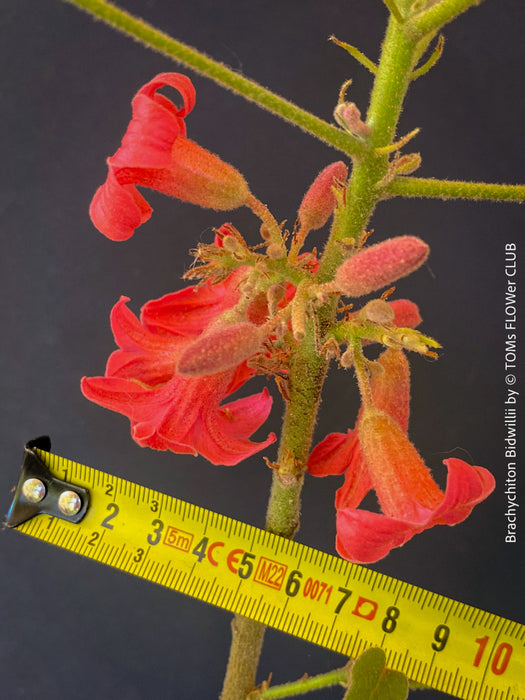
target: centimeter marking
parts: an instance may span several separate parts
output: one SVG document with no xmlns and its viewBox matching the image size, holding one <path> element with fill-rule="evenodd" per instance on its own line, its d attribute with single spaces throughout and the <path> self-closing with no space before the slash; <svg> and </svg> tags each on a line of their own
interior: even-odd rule
<svg viewBox="0 0 525 700">
<path fill-rule="evenodd" d="M 56 477 L 90 489 L 90 504 L 85 518 L 76 524 L 48 515 L 40 514 L 16 527 L 19 531 L 89 558 L 252 619 L 353 658 L 371 646 L 381 646 L 386 652 L 388 666 L 406 674 L 410 679 L 465 700 L 525 700 L 525 626 L 390 577 L 194 505 L 38 449 L 38 455 Z"/>
</svg>

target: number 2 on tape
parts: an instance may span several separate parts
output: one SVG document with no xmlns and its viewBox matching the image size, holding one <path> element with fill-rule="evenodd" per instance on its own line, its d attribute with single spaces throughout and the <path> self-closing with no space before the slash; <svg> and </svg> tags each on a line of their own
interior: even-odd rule
<svg viewBox="0 0 525 700">
<path fill-rule="evenodd" d="M 465 700 L 525 700 L 525 626 L 381 574 L 311 548 L 119 478 L 51 454 L 49 439 L 37 439 L 26 446 L 23 466 L 6 524 L 37 538 L 179 592 L 187 594 L 354 658 L 371 646 L 383 647 L 389 667 L 404 672 L 410 679 Z"/>
</svg>

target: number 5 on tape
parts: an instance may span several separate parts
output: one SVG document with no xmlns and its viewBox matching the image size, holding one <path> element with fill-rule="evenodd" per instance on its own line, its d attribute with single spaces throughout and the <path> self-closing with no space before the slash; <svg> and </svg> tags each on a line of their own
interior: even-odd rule
<svg viewBox="0 0 525 700">
<path fill-rule="evenodd" d="M 370 646 L 380 646 L 386 653 L 388 666 L 406 674 L 410 679 L 465 700 L 525 700 L 525 626 L 403 582 L 330 555 L 94 469 L 51 454 L 49 438 L 41 438 L 27 444 L 22 471 L 6 524 L 27 534 L 121 570 L 229 610 L 353 658 Z"/>
</svg>

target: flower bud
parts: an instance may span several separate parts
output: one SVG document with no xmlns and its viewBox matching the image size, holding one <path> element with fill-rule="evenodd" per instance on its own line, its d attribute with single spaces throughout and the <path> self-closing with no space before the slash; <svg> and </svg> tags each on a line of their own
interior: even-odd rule
<svg viewBox="0 0 525 700">
<path fill-rule="evenodd" d="M 190 140 L 181 138 L 176 140 L 172 149 L 172 162 L 171 169 L 172 179 L 169 187 L 164 187 L 163 190 L 176 197 L 200 206 L 217 210 L 228 210 L 237 208 L 245 204 L 250 194 L 249 188 L 242 174 L 231 165 L 223 161 L 219 157 Z"/>
<path fill-rule="evenodd" d="M 418 306 L 408 299 L 398 299 L 387 303 L 389 303 L 394 312 L 394 317 L 393 322 L 395 326 L 414 328 L 418 326 L 422 321 Z"/>
<path fill-rule="evenodd" d="M 371 135 L 371 129 L 361 118 L 361 112 L 353 102 L 340 102 L 337 106 L 334 112 L 334 118 L 342 127 L 359 138 L 366 139 Z"/>
<path fill-rule="evenodd" d="M 382 299 L 374 299 L 367 303 L 363 308 L 361 312 L 368 321 L 379 324 L 387 324 L 392 322 L 395 317 L 395 311 L 389 303 Z"/>
<path fill-rule="evenodd" d="M 335 207 L 336 201 L 332 190 L 335 180 L 343 182 L 346 180 L 348 170 L 346 165 L 341 160 L 328 166 L 320 172 L 304 196 L 298 211 L 298 215 L 301 225 L 308 230 L 315 230 L 321 228 L 327 222 Z"/>
<path fill-rule="evenodd" d="M 391 284 L 400 278 L 408 275 L 420 267 L 428 257 L 429 251 L 428 245 L 419 238 L 410 236 L 399 236 L 376 244 L 368 248 L 363 249 L 351 258 L 345 261 L 336 272 L 335 280 L 338 287 L 344 295 L 357 297 L 365 295 Z"/>
<path fill-rule="evenodd" d="M 234 368 L 257 352 L 263 340 L 263 332 L 256 326 L 248 322 L 241 322 L 214 330 L 203 334 L 182 353 L 177 366 L 177 373 L 186 376 L 196 376 L 213 374 Z"/>
</svg>

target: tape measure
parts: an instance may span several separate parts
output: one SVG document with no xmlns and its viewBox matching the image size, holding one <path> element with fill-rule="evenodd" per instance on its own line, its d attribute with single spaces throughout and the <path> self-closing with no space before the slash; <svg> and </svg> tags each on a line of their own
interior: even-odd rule
<svg viewBox="0 0 525 700">
<path fill-rule="evenodd" d="M 410 679 L 465 700 L 525 700 L 525 626 L 412 585 L 235 520 L 50 453 L 49 438 L 39 438 L 27 444 L 21 474 L 7 520 L 7 526 L 99 562 L 239 614 L 353 658 L 372 645 L 385 650 L 388 667 L 404 672 Z"/>
</svg>

